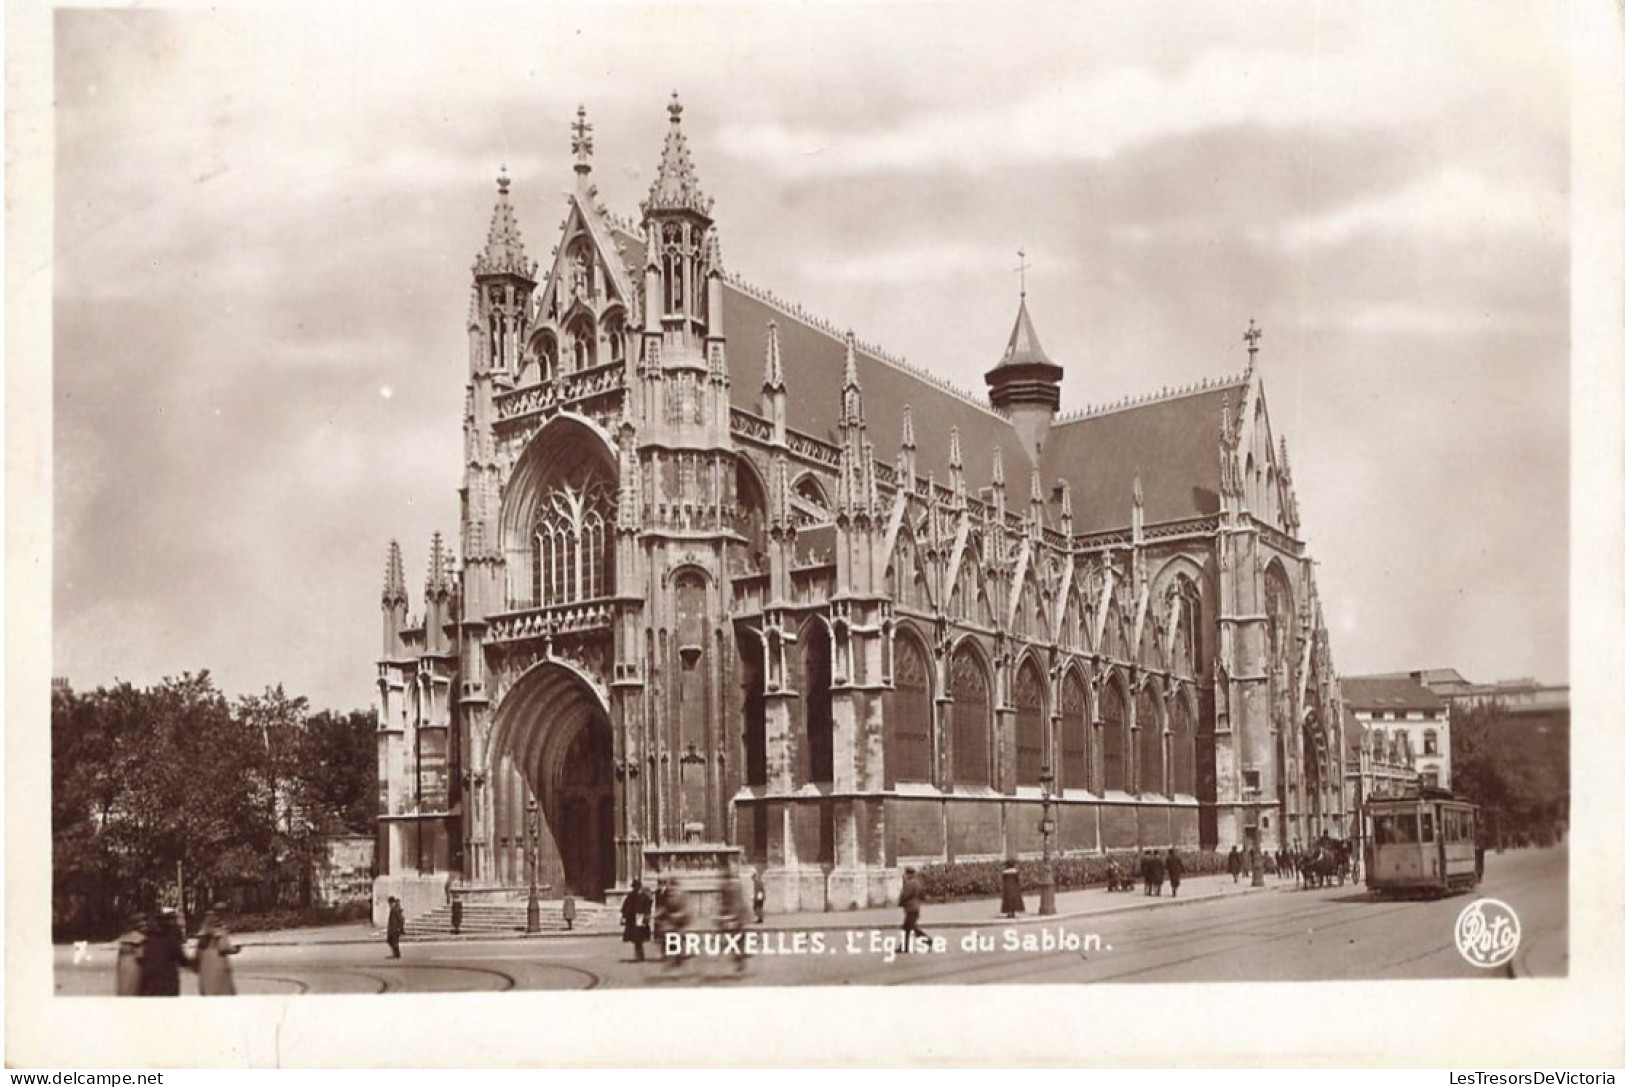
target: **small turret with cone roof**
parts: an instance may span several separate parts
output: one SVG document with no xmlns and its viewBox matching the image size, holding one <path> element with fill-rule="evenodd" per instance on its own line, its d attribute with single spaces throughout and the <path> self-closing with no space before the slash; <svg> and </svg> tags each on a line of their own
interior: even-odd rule
<svg viewBox="0 0 1625 1087">
<path fill-rule="evenodd" d="M 509 195 L 510 180 L 504 166 L 497 179 L 498 193 L 485 245 L 474 261 L 474 301 L 470 312 L 471 340 L 471 373 L 489 370 L 511 376 L 518 373 L 520 356 L 529 321 L 531 297 L 536 287 L 536 263 L 527 257 Z"/>
<path fill-rule="evenodd" d="M 1017 316 L 1001 361 L 984 375 L 992 405 L 1009 416 L 1029 460 L 1038 460 L 1051 423 L 1060 405 L 1060 386 L 1064 373 L 1063 368 L 1051 360 L 1040 343 L 1026 304 L 1025 270 L 1027 266 L 1024 250 L 1021 254 L 1022 286 Z"/>
</svg>

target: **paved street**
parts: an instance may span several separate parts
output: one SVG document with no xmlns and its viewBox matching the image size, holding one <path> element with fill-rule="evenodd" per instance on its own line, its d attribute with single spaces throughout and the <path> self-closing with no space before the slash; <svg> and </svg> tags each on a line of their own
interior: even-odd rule
<svg viewBox="0 0 1625 1087">
<path fill-rule="evenodd" d="M 896 909 L 772 918 L 753 934 L 759 945 L 740 978 L 727 955 L 702 955 L 675 969 L 660 963 L 627 962 L 629 950 L 614 934 L 407 943 L 396 961 L 366 927 L 245 936 L 235 973 L 242 993 L 436 992 L 700 985 L 844 985 L 1408 979 L 1563 975 L 1567 969 L 1567 851 L 1558 849 L 1490 854 L 1480 892 L 1437 900 L 1392 902 L 1377 899 L 1355 885 L 1309 891 L 1273 879 L 1262 890 L 1240 886 L 1221 876 L 1188 881 L 1180 900 L 1089 890 L 1059 896 L 1057 918 L 1002 920 L 990 901 L 927 906 L 921 925 L 944 944 L 939 954 L 888 954 L 899 916 Z M 1513 968 L 1481 971 L 1467 964 L 1453 947 L 1453 925 L 1462 908 L 1479 895 L 1502 899 L 1518 911 L 1524 948 Z M 112 990 L 113 953 L 110 945 L 57 949 L 56 992 L 103 995 Z M 187 992 L 195 991 L 195 976 L 185 976 Z"/>
</svg>

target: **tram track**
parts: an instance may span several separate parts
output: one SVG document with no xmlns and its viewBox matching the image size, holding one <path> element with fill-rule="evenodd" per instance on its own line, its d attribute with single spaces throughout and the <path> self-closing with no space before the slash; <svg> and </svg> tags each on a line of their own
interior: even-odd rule
<svg viewBox="0 0 1625 1087">
<path fill-rule="evenodd" d="M 1303 908 L 1270 915 L 1270 922 L 1287 926 L 1284 931 L 1236 932 L 1237 926 L 1256 927 L 1262 919 L 1252 916 L 1207 921 L 1169 931 L 1158 931 L 1143 923 L 1125 931 L 1135 944 L 1121 954 L 1135 956 L 1175 951 L 1181 946 L 1236 936 L 1241 942 L 1229 947 L 1206 947 L 1199 952 L 1170 959 L 1159 958 L 1154 964 L 1112 971 L 1082 979 L 1089 983 L 1116 981 L 1180 967 L 1220 954 L 1226 954 L 1298 938 L 1306 928 L 1316 931 L 1330 931 L 1373 920 L 1380 920 L 1409 909 L 1408 904 L 1394 904 L 1340 917 L 1352 903 L 1305 903 Z M 1079 962 L 1078 952 L 1057 952 L 1039 958 L 1001 959 L 983 963 L 943 962 L 940 968 L 924 966 L 905 977 L 879 980 L 878 984 L 895 985 L 949 983 L 982 975 L 995 984 L 1003 972 L 1028 982 L 1038 976 L 1076 969 Z M 1106 958 L 1087 960 L 1102 963 Z"/>
</svg>

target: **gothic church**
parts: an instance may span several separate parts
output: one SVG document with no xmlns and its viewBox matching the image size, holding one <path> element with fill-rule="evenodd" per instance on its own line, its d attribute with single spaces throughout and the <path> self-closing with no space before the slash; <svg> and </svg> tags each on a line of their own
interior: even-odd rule
<svg viewBox="0 0 1625 1087">
<path fill-rule="evenodd" d="M 446 883 L 498 891 L 536 879 L 558 893 L 613 899 L 663 846 L 700 842 L 732 846 L 764 875 L 772 911 L 894 903 L 903 865 L 1039 855 L 1044 796 L 1052 796 L 1054 851 L 1278 847 L 1344 828 L 1340 700 L 1284 444 L 1273 434 L 1250 337 L 1243 372 L 1071 415 L 1057 415 L 1064 370 L 1042 348 L 1023 296 L 1004 355 L 986 372 L 987 401 L 973 398 L 725 270 L 711 198 L 701 192 L 674 97 L 657 175 L 635 222 L 604 209 L 592 180 L 592 132 L 580 112 L 573 127 L 574 185 L 562 233 L 545 269 L 526 255 L 504 175 L 485 244 L 471 270 L 459 553 L 434 536 L 420 611 L 412 616 L 399 545 L 388 548 L 377 682 L 381 803 L 378 894 L 401 894 L 411 913 L 442 902 Z"/>
</svg>

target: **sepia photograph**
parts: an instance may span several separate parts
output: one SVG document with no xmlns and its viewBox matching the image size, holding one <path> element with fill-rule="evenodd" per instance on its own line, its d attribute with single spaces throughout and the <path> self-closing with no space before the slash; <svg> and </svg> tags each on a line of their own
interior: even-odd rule
<svg viewBox="0 0 1625 1087">
<path fill-rule="evenodd" d="M 10 536 L 7 927 L 10 1065 L 487 1067 L 614 1063 L 1515 1063 L 1544 1056 L 1619 1065 L 1618 814 L 1598 793 L 1619 788 L 1618 360 L 1585 338 L 1593 210 L 1618 249 L 1617 199 L 1588 182 L 1586 4 L 1252 3 L 934 3 L 65 7 L 8 15 L 8 269 L 8 508 L 33 510 Z M 833 1050 L 798 1025 L 856 1021 Z M 98 1023 L 97 1040 L 75 1054 L 65 1022 Z M 627 1038 L 605 1021 L 656 1019 Z"/>
</svg>

